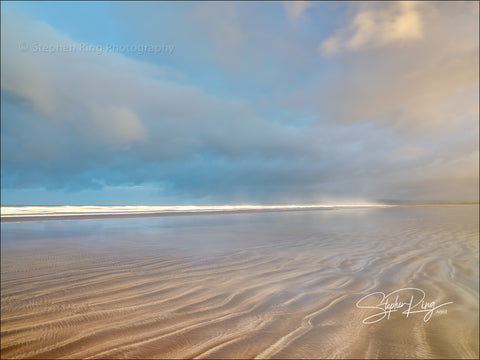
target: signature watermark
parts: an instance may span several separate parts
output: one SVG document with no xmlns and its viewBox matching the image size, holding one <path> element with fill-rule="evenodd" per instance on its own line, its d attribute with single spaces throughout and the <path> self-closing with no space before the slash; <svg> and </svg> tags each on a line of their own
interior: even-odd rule
<svg viewBox="0 0 480 360">
<path fill-rule="evenodd" d="M 447 314 L 447 309 L 439 309 L 454 302 L 447 302 L 437 305 L 435 301 L 427 301 L 425 292 L 418 288 L 403 288 L 394 291 L 388 294 L 381 292 L 376 292 L 366 295 L 356 302 L 356 308 L 378 310 L 378 312 L 363 319 L 363 324 L 372 324 L 385 319 L 389 320 L 392 314 L 399 311 L 407 317 L 412 314 L 420 313 L 424 313 L 423 322 L 429 321 L 433 314 Z"/>
<path fill-rule="evenodd" d="M 25 42 L 19 42 L 18 46 L 20 51 L 25 52 L 30 52 L 36 54 L 52 54 L 75 53 L 92 53 L 98 55 L 102 55 L 108 53 L 116 53 L 144 55 L 171 55 L 175 49 L 174 45 L 165 43 L 157 44 L 123 44 L 111 43 L 100 45 L 96 45 L 85 43 L 59 43 Z"/>
</svg>

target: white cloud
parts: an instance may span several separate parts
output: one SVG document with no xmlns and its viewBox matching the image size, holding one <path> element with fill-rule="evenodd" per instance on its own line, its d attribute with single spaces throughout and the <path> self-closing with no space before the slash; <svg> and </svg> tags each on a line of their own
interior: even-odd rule
<svg viewBox="0 0 480 360">
<path fill-rule="evenodd" d="M 365 48 L 372 48 L 392 44 L 398 44 L 407 41 L 422 39 L 423 35 L 423 28 L 421 14 L 418 10 L 416 2 L 412 1 L 401 1 L 385 4 L 379 4 L 375 2 L 362 3 L 358 8 L 356 14 L 348 25 L 344 28 L 338 29 L 334 35 L 329 37 L 322 42 L 319 47 L 320 51 L 327 56 L 342 51 L 353 51 Z"/>
<path fill-rule="evenodd" d="M 23 18 L 13 15 L 2 17 L 2 74 L 1 85 L 2 93 L 9 93 L 21 99 L 36 113 L 42 116 L 44 120 L 52 124 L 68 124 L 81 132 L 92 132 L 96 138 L 112 146 L 126 146 L 144 139 L 146 132 L 142 121 L 131 107 L 135 105 L 129 99 L 130 88 L 138 86 L 138 71 L 148 71 L 148 65 L 136 64 L 116 54 L 99 55 L 81 50 L 83 45 L 57 32 L 47 24 Z"/>
<path fill-rule="evenodd" d="M 309 1 L 286 1 L 282 3 L 284 7 L 285 11 L 287 17 L 290 22 L 296 22 L 309 7 L 313 6 L 313 3 Z"/>
<path fill-rule="evenodd" d="M 478 199 L 478 138 L 479 134 L 478 107 L 479 85 L 478 48 L 478 4 L 466 2 L 438 3 L 406 4 L 389 3 L 382 8 L 379 4 L 368 4 L 360 7 L 347 28 L 350 32 L 339 32 L 322 43 L 322 50 L 327 54 L 336 54 L 337 74 L 329 83 L 319 85 L 318 107 L 335 126 L 341 123 L 348 125 L 373 122 L 379 127 L 392 129 L 401 139 L 396 150 L 391 153 L 391 163 L 382 169 L 382 179 L 372 179 L 372 188 L 398 189 L 400 195 L 406 197 L 424 196 L 432 198 L 467 198 Z M 379 18 L 379 14 L 390 12 L 393 5 L 398 10 L 397 15 Z"/>
<path fill-rule="evenodd" d="M 335 41 L 332 36 L 323 45 L 331 52 L 339 51 L 337 63 L 341 69 L 340 75 L 332 80 L 320 94 L 321 107 L 329 109 L 335 108 L 334 120 L 349 123 L 368 119 L 410 134 L 421 134 L 427 132 L 446 133 L 468 122 L 478 110 L 478 31 L 478 21 L 470 3 L 444 3 L 436 5 L 427 4 L 416 10 L 419 17 L 423 18 L 422 39 L 411 46 L 385 47 L 372 47 L 356 53 L 342 52 L 347 45 Z M 363 25 L 363 32 L 352 42 L 358 47 L 372 36 L 368 26 Z M 407 12 L 412 10 L 413 5 L 402 3 L 394 6 L 402 6 Z M 389 34 L 400 40 L 399 30 L 391 30 Z M 394 22 L 384 22 L 393 28 L 397 26 Z M 365 24 L 369 21 L 362 18 L 361 22 Z M 415 31 L 409 37 L 415 37 Z M 366 14 L 364 8 L 361 13 Z"/>
</svg>

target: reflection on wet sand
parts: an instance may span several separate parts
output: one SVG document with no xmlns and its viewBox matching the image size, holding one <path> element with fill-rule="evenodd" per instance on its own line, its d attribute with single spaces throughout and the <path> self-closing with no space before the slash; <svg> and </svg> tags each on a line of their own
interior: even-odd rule
<svg viewBox="0 0 480 360">
<path fill-rule="evenodd" d="M 218 215 L 192 218 L 62 221 L 2 224 L 2 283 L 1 354 L 3 358 L 421 358 L 478 358 L 478 208 L 474 206 L 453 207 L 409 207 L 268 214 Z M 363 296 L 378 291 L 386 293 L 408 287 L 423 289 L 428 300 L 438 303 L 453 302 L 425 323 L 423 313 L 406 316 L 399 312 L 367 326 L 361 322 L 376 310 L 359 308 L 355 305 Z"/>
</svg>

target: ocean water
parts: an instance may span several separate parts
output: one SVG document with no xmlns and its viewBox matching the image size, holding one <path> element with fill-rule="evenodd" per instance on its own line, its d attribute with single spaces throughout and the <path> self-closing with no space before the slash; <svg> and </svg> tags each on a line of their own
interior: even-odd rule
<svg viewBox="0 0 480 360">
<path fill-rule="evenodd" d="M 478 358 L 479 230 L 478 206 L 406 206 L 320 209 L 316 210 L 110 219 L 54 220 L 2 223 L 2 283 L 1 354 L 9 358 L 89 358 L 334 358 Z"/>
</svg>

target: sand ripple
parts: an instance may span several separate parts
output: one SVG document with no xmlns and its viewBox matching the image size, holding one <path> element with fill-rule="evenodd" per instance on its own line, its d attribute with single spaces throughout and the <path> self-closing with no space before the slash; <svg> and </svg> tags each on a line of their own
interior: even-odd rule
<svg viewBox="0 0 480 360">
<path fill-rule="evenodd" d="M 316 216 L 301 214 L 287 224 L 288 214 L 272 214 L 263 222 L 249 223 L 250 217 L 234 223 L 221 223 L 203 228 L 186 228 L 179 224 L 168 234 L 152 232 L 141 240 L 120 242 L 117 248 L 65 238 L 43 236 L 41 241 L 28 234 L 18 241 L 22 223 L 2 227 L 1 356 L 5 358 L 353 358 L 478 358 L 478 209 L 466 208 L 406 210 L 382 209 L 372 212 L 348 212 Z M 375 324 L 366 325 L 361 322 L 369 314 L 367 309 L 359 309 L 354 305 L 362 296 L 377 291 L 389 292 L 404 287 L 422 288 L 436 302 L 454 301 L 446 314 L 434 316 L 426 323 L 421 315 L 406 317 L 398 314 Z M 217 251 L 200 251 L 191 244 L 179 246 L 180 240 L 188 238 L 203 238 L 203 248 L 227 241 L 232 245 Z M 7 240 L 17 233 L 15 242 Z M 117 238 L 109 232 L 104 237 Z"/>
</svg>

